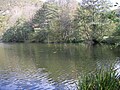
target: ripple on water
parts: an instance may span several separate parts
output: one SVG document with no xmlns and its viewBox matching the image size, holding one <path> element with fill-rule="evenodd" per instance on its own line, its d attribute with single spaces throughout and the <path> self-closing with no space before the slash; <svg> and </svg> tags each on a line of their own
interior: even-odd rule
<svg viewBox="0 0 120 90">
<path fill-rule="evenodd" d="M 41 73 L 42 69 L 40 72 L 40 69 L 38 73 L 30 73 L 28 74 L 19 72 L 18 74 L 18 72 L 14 73 L 16 72 L 12 72 L 8 71 L 10 72 L 4 71 L 0 72 L 0 90 L 48 90 L 46 89 L 50 90 L 49 89 L 53 90 L 54 89 L 54 85 L 53 87 L 49 82 L 47 76 L 48 78 L 48 73 Z"/>
<path fill-rule="evenodd" d="M 49 77 L 49 73 L 44 71 L 46 70 L 44 69 L 40 69 L 39 67 L 38 71 L 32 72 L 33 73 L 26 72 L 28 73 L 24 72 L 25 73 L 21 72 L 18 72 L 20 73 L 16 72 L 4 71 L 0 71 L 0 90 L 75 90 L 73 82 L 72 81 L 74 80 L 68 81 L 64 81 L 62 84 L 62 82 L 60 83 L 56 82 L 51 78 Z M 72 84 L 71 85 L 71 86 L 68 85 Z M 70 82 L 72 83 L 67 83 Z"/>
</svg>

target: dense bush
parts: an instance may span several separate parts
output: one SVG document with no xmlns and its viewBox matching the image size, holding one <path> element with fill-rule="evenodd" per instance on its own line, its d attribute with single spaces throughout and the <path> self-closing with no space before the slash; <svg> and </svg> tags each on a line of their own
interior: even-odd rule
<svg viewBox="0 0 120 90">
<path fill-rule="evenodd" d="M 47 39 L 48 33 L 44 30 L 41 30 L 34 32 L 29 35 L 29 42 L 43 42 Z"/>
<path fill-rule="evenodd" d="M 15 38 L 14 29 L 14 27 L 12 27 L 6 31 L 2 37 L 2 41 L 7 42 L 13 42 Z"/>
<path fill-rule="evenodd" d="M 27 22 L 25 22 L 17 21 L 16 25 L 15 25 L 7 30 L 3 35 L 2 38 L 3 42 L 24 42 L 28 40 L 29 38 L 30 33 L 32 33 L 34 31 L 31 25 Z"/>
</svg>

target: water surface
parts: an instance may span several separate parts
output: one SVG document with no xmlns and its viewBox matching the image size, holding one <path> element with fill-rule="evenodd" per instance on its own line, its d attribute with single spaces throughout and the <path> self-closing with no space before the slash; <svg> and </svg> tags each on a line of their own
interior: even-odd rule
<svg viewBox="0 0 120 90">
<path fill-rule="evenodd" d="M 119 61 L 120 53 L 120 48 L 117 48 L 113 46 L 102 45 L 102 46 L 96 45 L 98 46 L 90 46 L 82 44 L 31 44 L 20 44 L 22 43 L 16 44 L 5 44 L 1 43 L 0 46 L 0 90 L 77 90 L 76 86 L 77 82 L 79 76 L 83 75 L 95 70 L 96 68 L 100 68 L 103 65 L 108 66 L 113 63 L 116 63 L 114 67 L 119 67 L 120 65 Z"/>
</svg>

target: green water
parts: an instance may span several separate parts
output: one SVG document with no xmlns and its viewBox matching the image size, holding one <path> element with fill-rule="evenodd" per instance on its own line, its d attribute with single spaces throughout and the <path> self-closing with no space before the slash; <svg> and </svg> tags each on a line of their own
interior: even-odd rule
<svg viewBox="0 0 120 90">
<path fill-rule="evenodd" d="M 120 61 L 119 56 L 120 58 L 120 48 L 117 48 L 113 46 L 102 45 L 101 47 L 100 45 L 94 46 L 90 46 L 82 44 L 31 44 L 20 44 L 22 43 L 14 44 L 5 44 L 1 43 L 0 46 L 0 90 L 77 90 L 76 87 L 77 81 L 79 76 L 85 74 L 89 73 L 97 68 L 99 68 L 103 65 L 108 66 L 113 63 L 115 63 L 115 67 L 119 67 L 120 65 L 119 61 Z"/>
</svg>

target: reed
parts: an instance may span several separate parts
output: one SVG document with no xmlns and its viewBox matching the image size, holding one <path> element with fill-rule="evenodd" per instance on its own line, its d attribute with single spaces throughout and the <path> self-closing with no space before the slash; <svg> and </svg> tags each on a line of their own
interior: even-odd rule
<svg viewBox="0 0 120 90">
<path fill-rule="evenodd" d="M 91 73 L 87 75 L 82 77 L 82 79 L 79 79 L 78 88 L 78 90 L 120 90 L 120 78 L 118 72 L 117 74 L 117 69 L 110 68 L 109 70 L 101 69 L 100 69 L 93 73 Z"/>
</svg>

